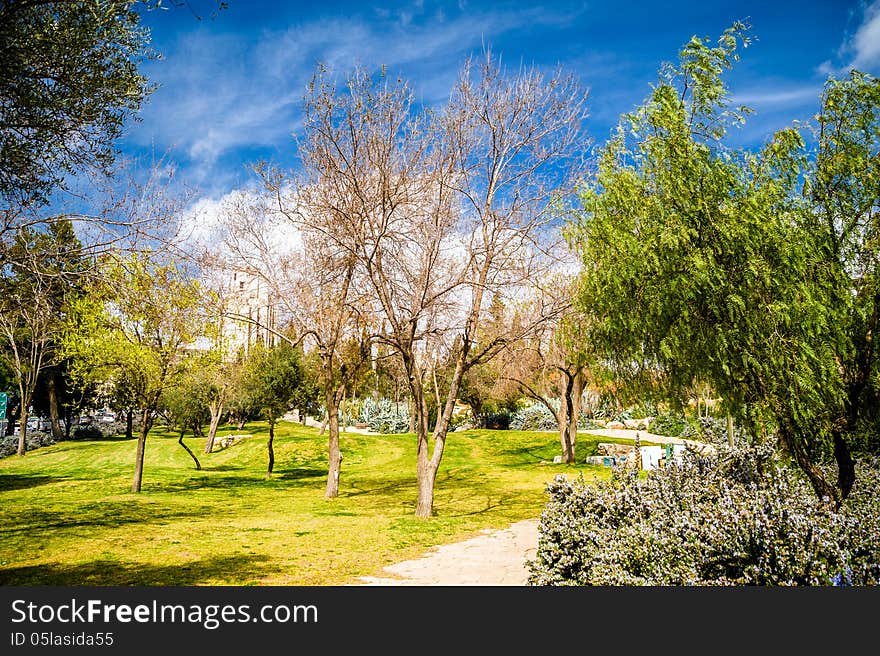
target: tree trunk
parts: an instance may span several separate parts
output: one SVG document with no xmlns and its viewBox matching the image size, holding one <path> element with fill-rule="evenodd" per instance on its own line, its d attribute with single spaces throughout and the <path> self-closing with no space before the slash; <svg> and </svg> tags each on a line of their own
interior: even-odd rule
<svg viewBox="0 0 880 656">
<path fill-rule="evenodd" d="M 125 437 L 129 440 L 133 438 L 133 421 L 134 411 L 132 408 L 128 408 L 126 412 L 126 428 Z"/>
<path fill-rule="evenodd" d="M 833 503 L 838 507 L 842 500 L 836 487 L 828 483 L 821 469 L 815 465 L 809 457 L 801 442 L 794 433 L 791 427 L 780 421 L 779 432 L 780 440 L 787 450 L 794 458 L 800 468 L 808 478 L 819 500 L 824 503 Z"/>
<path fill-rule="evenodd" d="M 437 468 L 433 464 L 429 452 L 428 429 L 428 421 L 427 410 L 420 379 L 416 375 L 414 366 L 409 376 L 413 405 L 413 412 L 411 418 L 411 430 L 416 433 L 417 443 L 417 478 L 418 492 L 415 516 L 419 518 L 430 518 L 433 514 L 433 506 L 434 486 Z M 438 429 L 441 422 L 442 418 L 438 420 Z M 435 436 L 439 432 L 435 430 Z"/>
<path fill-rule="evenodd" d="M 417 474 L 418 484 L 418 495 L 415 516 L 421 519 L 430 518 L 433 514 L 433 506 L 434 488 L 436 476 L 436 471 L 431 467 L 431 463 L 427 456 L 428 443 L 427 439 L 419 439 L 418 468 Z"/>
<path fill-rule="evenodd" d="M 132 492 L 139 493 L 141 490 L 144 462 L 145 447 L 147 436 L 152 424 L 152 408 L 147 408 L 142 411 L 142 420 L 138 438 L 134 476 L 132 486 Z"/>
<path fill-rule="evenodd" d="M 436 431 L 438 424 L 439 426 L 442 410 L 442 403 L 437 380 L 436 370 L 436 366 L 432 363 L 431 371 L 434 390 L 434 394 L 436 405 L 436 416 L 434 430 Z M 477 420 L 475 417 L 475 424 Z"/>
<path fill-rule="evenodd" d="M 204 454 L 210 454 L 213 450 L 214 443 L 219 425 L 222 416 L 223 404 L 211 404 L 210 409 L 211 417 L 209 426 L 209 430 L 207 435 L 204 450 Z"/>
<path fill-rule="evenodd" d="M 328 390 L 325 396 L 329 431 L 328 446 L 328 460 L 329 466 L 327 483 L 325 493 L 325 498 L 336 498 L 338 494 L 342 456 L 339 443 L 339 425 L 338 406 L 335 396 L 335 391 Z"/>
<path fill-rule="evenodd" d="M 835 431 L 833 435 L 834 449 L 834 454 L 838 469 L 838 478 L 837 485 L 840 491 L 840 500 L 846 499 L 850 492 L 855 482 L 855 464 L 852 458 L 849 447 L 841 434 Z"/>
<path fill-rule="evenodd" d="M 53 370 L 48 373 L 47 380 L 47 388 L 49 411 L 53 439 L 57 441 L 64 439 L 64 432 L 61 427 L 58 397 L 57 394 L 57 372 Z"/>
<path fill-rule="evenodd" d="M 726 420 L 727 418 L 727 425 L 728 445 L 730 448 L 734 448 L 734 427 L 732 414 L 728 410 Z"/>
<path fill-rule="evenodd" d="M 584 377 L 582 372 L 578 371 L 575 375 L 573 380 L 570 405 L 571 409 L 571 413 L 568 418 L 569 428 L 569 436 L 571 447 L 571 451 L 574 463 L 576 456 L 578 422 L 580 417 L 581 404 L 584 384 Z"/>
<path fill-rule="evenodd" d="M 465 360 L 468 349 L 467 345 L 456 339 L 452 352 L 457 352 L 456 365 L 450 384 L 442 414 L 436 424 L 432 436 L 434 443 L 433 454 L 428 458 L 428 416 L 426 400 L 420 378 L 415 375 L 416 370 L 413 366 L 409 378 L 417 419 L 415 427 L 418 441 L 417 462 L 418 496 L 415 516 L 422 519 L 429 518 L 433 515 L 434 486 L 443 454 L 450 421 L 454 410 L 462 378 L 465 372 Z"/>
<path fill-rule="evenodd" d="M 17 455 L 24 456 L 27 450 L 26 438 L 27 432 L 27 425 L 28 415 L 27 406 L 23 401 L 19 421 L 20 427 L 18 444 Z"/>
<path fill-rule="evenodd" d="M 269 435 L 267 444 L 268 454 L 268 464 L 266 478 L 270 478 L 273 472 L 275 458 L 274 455 L 274 449 L 273 445 L 274 439 L 274 428 L 275 422 L 274 417 L 270 415 L 268 423 L 269 423 Z"/>
<path fill-rule="evenodd" d="M 575 443 L 576 437 L 572 435 L 571 427 L 573 421 L 576 429 L 577 416 L 574 413 L 574 405 L 573 394 L 576 376 L 572 376 L 570 372 L 566 371 L 562 371 L 563 381 L 563 392 L 561 400 L 560 409 L 557 419 L 559 427 L 563 462 L 570 464 L 575 463 Z"/>
<path fill-rule="evenodd" d="M 197 470 L 201 470 L 201 466 L 199 461 L 195 455 L 189 447 L 183 441 L 185 430 L 181 429 L 179 438 L 178 442 L 190 456 L 193 460 L 195 464 Z"/>
</svg>

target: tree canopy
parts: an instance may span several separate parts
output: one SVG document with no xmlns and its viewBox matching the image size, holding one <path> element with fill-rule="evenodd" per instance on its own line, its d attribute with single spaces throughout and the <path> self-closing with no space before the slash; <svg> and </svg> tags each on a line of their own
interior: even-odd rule
<svg viewBox="0 0 880 656">
<path fill-rule="evenodd" d="M 838 501 L 849 492 L 854 474 L 850 450 L 856 427 L 849 414 L 863 415 L 875 363 L 868 344 L 876 326 L 875 299 L 876 246 L 871 238 L 876 225 L 878 118 L 878 81 L 855 71 L 845 80 L 829 80 L 823 95 L 815 153 L 810 153 L 802 126 L 781 130 L 758 152 L 736 151 L 724 143 L 728 128 L 745 120 L 748 108 L 730 108 L 722 73 L 736 61 L 739 46 L 748 44 L 747 27 L 736 23 L 712 46 L 695 37 L 681 52 L 679 65 L 664 67 L 659 83 L 642 107 L 623 117 L 617 132 L 601 152 L 597 173 L 584 185 L 582 212 L 567 232 L 584 265 L 577 305 L 591 319 L 587 337 L 622 379 L 681 392 L 696 379 L 706 379 L 746 421 L 771 421 L 784 446 L 809 477 L 818 496 Z M 832 450 L 837 460 L 840 478 L 834 487 L 816 464 Z"/>
<path fill-rule="evenodd" d="M 0 3 L 0 184 L 0 195 L 8 204 L 22 207 L 45 204 L 54 189 L 63 186 L 66 176 L 86 171 L 106 172 L 115 158 L 114 142 L 121 134 L 125 121 L 133 116 L 152 88 L 138 69 L 139 64 L 150 56 L 148 30 L 142 25 L 133 0 L 45 1 Z"/>
</svg>

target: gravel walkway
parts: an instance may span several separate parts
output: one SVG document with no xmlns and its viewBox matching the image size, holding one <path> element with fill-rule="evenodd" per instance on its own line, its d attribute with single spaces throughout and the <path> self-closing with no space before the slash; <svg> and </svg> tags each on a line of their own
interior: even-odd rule
<svg viewBox="0 0 880 656">
<path fill-rule="evenodd" d="M 536 551 L 538 535 L 538 520 L 523 520 L 501 530 L 484 530 L 482 535 L 461 542 L 438 546 L 425 556 L 386 567 L 389 577 L 361 577 L 361 585 L 404 586 L 427 586 L 432 585 L 455 586 L 526 586 L 528 574 L 525 565 L 526 560 L 533 558 Z"/>
</svg>

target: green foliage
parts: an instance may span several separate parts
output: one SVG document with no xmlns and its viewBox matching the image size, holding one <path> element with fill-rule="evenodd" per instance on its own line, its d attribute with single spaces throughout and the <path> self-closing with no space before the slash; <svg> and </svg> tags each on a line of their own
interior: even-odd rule
<svg viewBox="0 0 880 656">
<path fill-rule="evenodd" d="M 3 340 L 0 356 L 17 384 L 20 401 L 19 416 L 29 411 L 40 378 L 46 368 L 59 363 L 64 359 L 59 352 L 57 335 L 63 317 L 73 303 L 82 293 L 83 284 L 87 276 L 87 265 L 82 255 L 82 246 L 69 221 L 60 219 L 38 228 L 29 226 L 15 229 L 13 243 L 3 252 L 3 258 L 7 263 L 0 276 L 0 334 Z M 23 446 L 26 442 L 27 425 L 22 428 Z"/>
<path fill-rule="evenodd" d="M 314 350 L 304 355 L 300 349 L 299 356 L 301 375 L 291 400 L 291 406 L 299 410 L 301 415 L 315 416 L 320 413 L 322 400 L 321 373 L 321 365 L 319 356 Z"/>
<path fill-rule="evenodd" d="M 535 560 L 528 563 L 532 585 L 863 585 L 880 583 L 880 470 L 875 462 L 862 464 L 858 487 L 838 512 L 819 504 L 800 472 L 773 459 L 771 446 L 731 450 L 709 458 L 686 457 L 682 465 L 655 470 L 645 479 L 628 472 L 617 472 L 610 481 L 589 485 L 560 476 L 547 487 L 551 499 L 541 518 L 538 549 Z"/>
<path fill-rule="evenodd" d="M 170 426 L 181 432 L 188 430 L 198 434 L 202 426 L 211 420 L 208 406 L 215 382 L 209 372 L 201 366 L 203 358 L 192 356 L 187 358 L 183 369 L 171 386 L 162 391 L 160 399 L 160 408 Z"/>
<path fill-rule="evenodd" d="M 651 417 L 657 417 L 659 412 L 656 403 L 650 400 L 646 400 L 628 409 L 631 418 L 636 419 L 645 419 Z"/>
<path fill-rule="evenodd" d="M 204 331 L 209 322 L 204 314 L 204 299 L 199 286 L 175 266 L 151 261 L 149 255 L 136 255 L 123 259 L 110 258 L 105 262 L 101 279 L 95 282 L 87 295 L 77 299 L 66 318 L 62 338 L 65 354 L 72 358 L 71 376 L 81 386 L 100 383 L 125 387 L 127 395 L 141 411 L 156 410 L 161 393 L 186 372 L 182 356 Z"/>
<path fill-rule="evenodd" d="M 745 108 L 730 109 L 721 75 L 737 57 L 737 43 L 746 43 L 742 24 L 725 31 L 714 49 L 696 37 L 681 51 L 679 65 L 666 67 L 650 98 L 636 111 L 623 117 L 617 132 L 602 151 L 597 172 L 583 185 L 583 212 L 566 233 L 585 266 L 576 305 L 592 318 L 585 336 L 625 387 L 658 390 L 680 399 L 695 380 L 706 381 L 741 418 L 748 406 L 753 418 L 773 420 L 785 447 L 809 476 L 818 496 L 845 497 L 847 483 L 837 492 L 814 465 L 836 446 L 843 482 L 849 475 L 847 442 L 852 440 L 857 416 L 866 418 L 865 407 L 876 407 L 876 361 L 865 337 L 877 328 L 877 313 L 872 313 L 877 241 L 871 238 L 876 220 L 880 133 L 879 81 L 855 72 L 848 81 L 829 81 L 825 93 L 818 153 L 813 164 L 800 131 L 782 129 L 759 153 L 733 152 L 722 143 L 727 128 L 744 120 Z"/>
<path fill-rule="evenodd" d="M 243 371 L 238 383 L 240 387 L 240 393 L 246 400 L 247 405 L 270 421 L 275 421 L 293 407 L 298 388 L 303 380 L 300 352 L 284 341 L 272 347 L 256 346 L 249 354 L 243 365 Z"/>
<path fill-rule="evenodd" d="M 689 424 L 684 414 L 674 411 L 669 411 L 658 414 L 650 425 L 650 431 L 655 434 L 667 436 L 678 437 L 687 431 Z"/>
<path fill-rule="evenodd" d="M 46 202 L 53 189 L 63 185 L 65 176 L 86 170 L 107 171 L 115 156 L 113 143 L 120 136 L 124 121 L 134 113 L 150 90 L 144 77 L 139 74 L 138 65 L 149 56 L 149 31 L 141 25 L 132 0 L 79 0 L 48 2 L 3 2 L 0 6 L 0 189 L 0 197 L 24 206 Z"/>
</svg>

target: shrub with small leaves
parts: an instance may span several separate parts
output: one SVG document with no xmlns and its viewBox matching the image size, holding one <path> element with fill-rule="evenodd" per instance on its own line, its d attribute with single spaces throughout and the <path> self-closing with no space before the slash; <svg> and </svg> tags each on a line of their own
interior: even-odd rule
<svg viewBox="0 0 880 656">
<path fill-rule="evenodd" d="M 709 416 L 698 418 L 698 428 L 692 436 L 713 444 L 720 445 L 726 445 L 729 441 L 726 421 Z M 734 425 L 734 444 L 741 444 L 748 440 L 748 436 L 740 426 Z"/>
<path fill-rule="evenodd" d="M 55 444 L 55 440 L 50 433 L 43 431 L 31 430 L 27 432 L 26 441 L 26 450 L 29 452 L 41 447 Z M 0 458 L 7 457 L 17 453 L 19 436 L 4 436 L 0 437 Z"/>
<path fill-rule="evenodd" d="M 541 517 L 537 557 L 528 563 L 531 585 L 861 585 L 880 583 L 880 471 L 875 463 L 860 463 L 856 487 L 840 510 L 821 505 L 800 472 L 776 460 L 772 445 L 725 450 L 709 457 L 688 453 L 680 466 L 664 467 L 643 478 L 630 471 L 615 471 L 612 480 L 589 484 L 559 476 L 548 486 L 550 500 Z"/>
<path fill-rule="evenodd" d="M 682 436 L 687 430 L 689 426 L 686 418 L 680 413 L 671 411 L 659 414 L 650 424 L 650 431 L 655 434 L 660 435 L 676 437 Z"/>
</svg>

